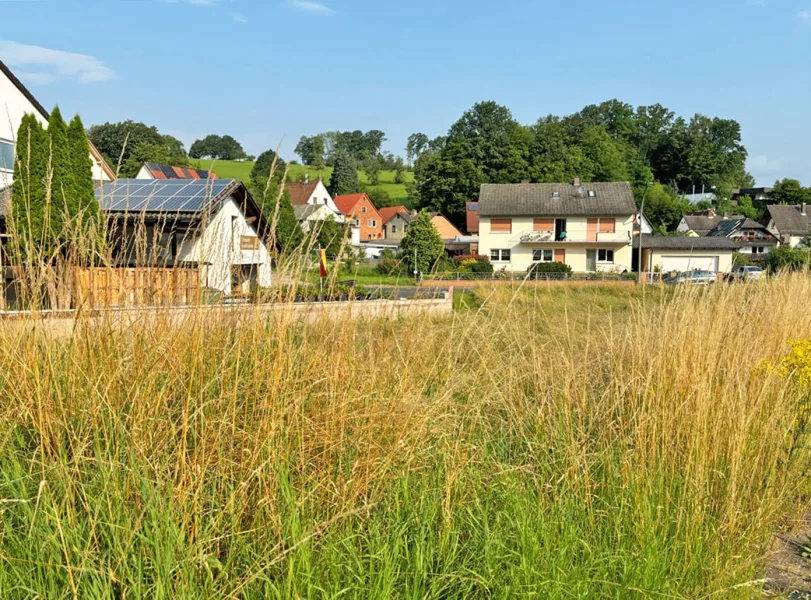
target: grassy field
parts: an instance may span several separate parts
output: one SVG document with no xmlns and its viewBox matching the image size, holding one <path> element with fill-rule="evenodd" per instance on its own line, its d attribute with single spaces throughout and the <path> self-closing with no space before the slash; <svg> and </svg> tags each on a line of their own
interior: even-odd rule
<svg viewBox="0 0 811 600">
<path fill-rule="evenodd" d="M 193 310 L 181 326 L 150 318 L 123 329 L 115 319 L 92 326 L 80 320 L 70 340 L 48 336 L 48 320 L 0 323 L 0 598 L 184 599 L 201 598 L 750 598 L 757 594 L 763 555 L 776 529 L 803 509 L 808 461 L 801 409 L 809 391 L 779 369 L 764 368 L 764 361 L 779 361 L 791 339 L 811 339 L 811 312 L 797 309 L 797 300 L 811 296 L 811 278 L 795 276 L 761 284 L 691 289 L 578 287 L 480 288 L 460 296 L 453 316 L 396 320 L 352 320 L 297 324 L 283 313 L 234 321 L 198 317 Z"/>
<path fill-rule="evenodd" d="M 192 160 L 192 165 L 198 168 L 214 171 L 219 178 L 237 179 L 245 181 L 249 180 L 254 162 L 216 161 Z M 379 188 L 389 194 L 396 202 L 405 204 L 407 199 L 407 193 L 404 185 L 395 183 L 395 171 L 381 171 Z M 320 176 L 327 184 L 332 171 L 331 167 L 320 170 L 302 165 L 289 165 L 289 176 L 294 181 L 299 179 L 306 172 L 312 180 Z M 363 171 L 359 171 L 360 182 L 368 185 L 368 179 Z M 414 172 L 405 172 L 405 181 L 413 181 Z"/>
</svg>

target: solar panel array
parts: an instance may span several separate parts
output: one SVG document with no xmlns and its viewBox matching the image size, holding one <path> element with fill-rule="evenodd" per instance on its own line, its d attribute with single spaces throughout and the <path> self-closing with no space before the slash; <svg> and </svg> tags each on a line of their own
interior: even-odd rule
<svg viewBox="0 0 811 600">
<path fill-rule="evenodd" d="M 730 220 L 726 220 L 719 222 L 717 226 L 708 234 L 713 237 L 726 237 L 735 231 L 738 225 L 742 223 L 743 220 L 739 219 L 734 219 Z"/>
<path fill-rule="evenodd" d="M 150 212 L 195 213 L 200 212 L 211 202 L 219 197 L 232 184 L 232 180 L 148 180 L 120 179 L 115 182 L 106 183 L 95 191 L 102 210 L 109 212 Z"/>
</svg>

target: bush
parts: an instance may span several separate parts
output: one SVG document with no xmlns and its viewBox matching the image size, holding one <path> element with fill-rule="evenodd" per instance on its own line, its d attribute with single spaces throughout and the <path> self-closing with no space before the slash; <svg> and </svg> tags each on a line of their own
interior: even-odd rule
<svg viewBox="0 0 811 600">
<path fill-rule="evenodd" d="M 750 263 L 749 258 L 745 254 L 735 251 L 737 252 L 733 252 L 733 265 L 749 265 Z"/>
<path fill-rule="evenodd" d="M 456 270 L 459 272 L 486 273 L 493 273 L 493 266 L 488 257 L 481 255 L 470 254 L 472 255 L 465 255 L 455 256 L 453 260 L 456 265 Z"/>
<path fill-rule="evenodd" d="M 406 268 L 402 261 L 392 258 L 382 258 L 377 264 L 375 268 L 376 272 L 382 275 L 389 276 L 401 276 L 405 275 Z"/>
<path fill-rule="evenodd" d="M 782 245 L 772 250 L 766 260 L 766 265 L 769 272 L 774 273 L 782 270 L 793 271 L 801 270 L 809 266 L 809 250 L 801 248 L 792 248 L 787 245 Z"/>
<path fill-rule="evenodd" d="M 527 271 L 531 274 L 544 273 L 559 273 L 572 274 L 572 269 L 568 264 L 559 262 L 539 262 L 541 263 L 536 263 L 530 266 Z"/>
</svg>

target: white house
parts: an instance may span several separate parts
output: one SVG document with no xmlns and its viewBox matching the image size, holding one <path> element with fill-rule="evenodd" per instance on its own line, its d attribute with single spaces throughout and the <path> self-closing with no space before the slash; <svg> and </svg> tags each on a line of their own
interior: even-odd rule
<svg viewBox="0 0 811 600">
<path fill-rule="evenodd" d="M 702 237 L 706 236 L 720 224 L 725 221 L 746 218 L 742 215 L 738 215 L 728 216 L 720 215 L 713 209 L 707 209 L 684 216 L 681 220 L 677 227 L 677 232 L 686 234 L 695 237 Z"/>
<path fill-rule="evenodd" d="M 4 63 L 0 60 L 0 189 L 11 186 L 13 179 L 15 143 L 18 130 L 23 117 L 26 113 L 33 114 L 47 128 L 49 114 L 45 109 Z M 90 144 L 89 150 L 93 165 L 93 178 L 97 181 L 110 181 L 115 179 L 115 174 L 94 146 Z"/>
<path fill-rule="evenodd" d="M 326 218 L 331 215 L 335 221 L 342 224 L 346 222 L 344 215 L 338 208 L 324 185 L 322 180 L 319 178 L 312 182 L 295 182 L 286 184 L 286 190 L 289 192 L 291 204 L 295 207 L 309 205 L 326 207 L 329 213 L 320 210 L 319 214 Z"/>
<path fill-rule="evenodd" d="M 581 183 L 576 179 L 574 184 L 486 184 L 481 187 L 478 204 L 479 226 L 479 253 L 490 257 L 495 268 L 516 272 L 524 272 L 537 262 L 562 262 L 568 264 L 574 272 L 616 272 L 630 271 L 632 267 L 632 252 L 631 243 L 636 230 L 637 209 L 629 183 Z"/>
<path fill-rule="evenodd" d="M 805 237 L 811 235 L 811 205 L 767 205 L 765 220 L 767 230 L 771 233 L 783 244 L 788 244 L 795 249 Z"/>
<path fill-rule="evenodd" d="M 271 259 L 265 242 L 268 226 L 259 209 L 244 184 L 235 180 L 147 180 L 121 179 L 116 182 L 107 183 L 97 189 L 97 198 L 107 219 L 111 239 L 115 240 L 112 257 L 118 266 L 195 266 L 199 268 L 202 286 L 229 294 L 246 292 L 271 285 Z"/>
<path fill-rule="evenodd" d="M 711 231 L 707 237 L 725 237 L 735 242 L 738 246 L 737 252 L 748 255 L 748 259 L 753 261 L 764 260 L 767 256 L 779 243 L 778 239 L 765 226 L 758 222 L 744 217 L 745 218 L 723 220 Z"/>
<path fill-rule="evenodd" d="M 733 253 L 740 248 L 735 241 L 723 236 L 655 236 L 641 235 L 634 238 L 634 253 L 638 253 L 640 241 L 642 245 L 642 269 L 649 273 L 660 272 L 665 273 L 697 270 L 705 270 L 717 273 L 726 273 L 731 270 L 733 262 Z"/>
</svg>

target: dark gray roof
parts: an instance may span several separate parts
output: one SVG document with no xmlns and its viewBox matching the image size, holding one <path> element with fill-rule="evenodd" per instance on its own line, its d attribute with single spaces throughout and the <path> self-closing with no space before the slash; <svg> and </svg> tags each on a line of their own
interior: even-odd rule
<svg viewBox="0 0 811 600">
<path fill-rule="evenodd" d="M 293 205 L 293 210 L 295 214 L 297 220 L 302 221 L 308 218 L 319 209 L 322 205 L 317 205 L 306 204 L 302 205 Z"/>
<path fill-rule="evenodd" d="M 707 249 L 718 250 L 735 250 L 740 246 L 732 240 L 725 237 L 697 237 L 675 236 L 652 236 L 644 235 L 642 241 L 643 248 L 652 249 L 696 250 L 703 250 Z M 638 235 L 634 239 L 634 247 L 639 248 Z"/>
<path fill-rule="evenodd" d="M 767 212 L 775 227 L 780 235 L 790 235 L 803 236 L 809 233 L 809 225 L 811 225 L 811 221 L 809 221 L 809 212 L 811 212 L 811 206 L 809 206 L 805 216 L 802 213 L 802 207 L 794 205 L 768 205 L 766 208 Z"/>
<path fill-rule="evenodd" d="M 571 184 L 483 184 L 480 190 L 478 215 L 488 217 L 511 216 L 629 216 L 636 213 L 637 209 L 630 186 L 627 182 L 604 183 L 583 183 L 586 193 L 581 196 L 578 192 L 578 187 Z M 594 198 L 588 195 L 589 190 L 595 192 Z M 556 193 L 560 197 L 552 197 Z"/>
<path fill-rule="evenodd" d="M 110 213 L 174 213 L 195 214 L 200 213 L 213 204 L 224 199 L 241 184 L 233 180 L 151 180 L 119 179 L 118 181 L 106 183 L 96 189 L 96 197 L 103 211 Z"/>
<path fill-rule="evenodd" d="M 689 229 L 700 235 L 706 235 L 722 222 L 726 220 L 744 219 L 744 215 L 735 215 L 730 217 L 716 216 L 712 217 L 705 215 L 685 215 L 684 220 Z"/>
</svg>

